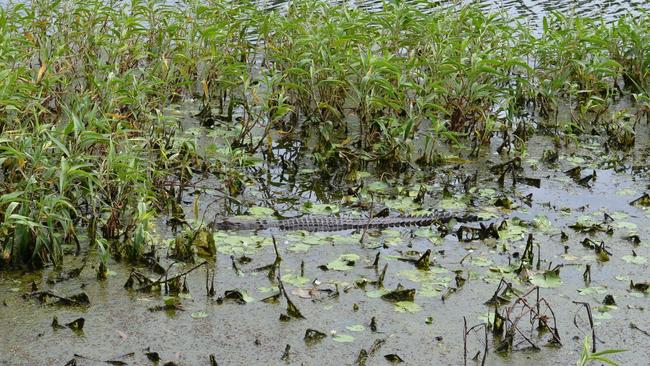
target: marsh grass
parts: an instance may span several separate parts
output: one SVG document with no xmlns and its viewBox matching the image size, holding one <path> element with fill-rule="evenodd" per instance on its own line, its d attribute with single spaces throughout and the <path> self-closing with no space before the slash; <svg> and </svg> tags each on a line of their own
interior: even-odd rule
<svg viewBox="0 0 650 366">
<path fill-rule="evenodd" d="M 147 230 L 153 214 L 179 205 L 182 191 L 194 175 L 216 174 L 230 195 L 235 196 L 243 190 L 245 156 L 267 149 L 272 142 L 271 129 L 315 131 L 320 142 L 312 152 L 315 161 L 322 169 L 337 167 L 350 171 L 360 160 L 380 163 L 386 169 L 405 170 L 415 161 L 431 167 L 440 142 L 467 145 L 475 155 L 498 134 L 523 152 L 527 126 L 521 124 L 552 126 L 559 135 L 577 130 L 566 126 L 589 125 L 607 134 L 617 130 L 616 147 L 628 146 L 635 122 L 648 113 L 650 18 L 647 13 L 622 17 L 611 25 L 600 20 L 554 14 L 545 20 L 539 37 L 526 25 L 500 14 L 485 14 L 476 6 L 443 8 L 426 13 L 402 2 L 387 2 L 381 10 L 375 12 L 317 1 L 296 1 L 284 12 L 261 10 L 251 1 L 186 1 L 173 6 L 159 0 L 122 2 L 33 0 L 27 4 L 9 4 L 0 10 L 0 176 L 0 249 L 2 266 L 60 264 L 66 244 L 82 250 L 78 228 L 89 227 L 91 246 L 97 233 L 110 242 L 111 251 L 136 262 L 148 240 Z M 183 100 L 196 100 L 200 105 L 200 119 L 208 125 L 228 125 L 236 132 L 227 142 L 228 157 L 199 151 L 195 143 L 180 138 L 178 123 L 165 114 L 166 107 Z M 631 98 L 639 104 L 624 119 L 613 107 L 618 99 Z M 565 105 L 571 109 L 572 121 L 558 121 L 558 109 Z M 426 151 L 413 151 L 413 139 L 427 138 Z M 536 117 L 529 121 L 516 118 L 525 112 Z"/>
</svg>

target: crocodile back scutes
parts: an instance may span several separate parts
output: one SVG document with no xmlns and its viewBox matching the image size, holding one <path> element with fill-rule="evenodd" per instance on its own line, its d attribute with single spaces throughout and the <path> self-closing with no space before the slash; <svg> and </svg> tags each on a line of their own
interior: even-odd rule
<svg viewBox="0 0 650 366">
<path fill-rule="evenodd" d="M 457 216 L 445 211 L 437 211 L 430 215 L 391 217 L 369 218 L 350 218 L 328 217 L 309 216 L 277 220 L 256 219 L 256 220 L 227 220 L 215 221 L 214 228 L 224 230 L 261 230 L 275 228 L 286 231 L 291 231 L 302 230 L 315 232 L 316 231 L 337 231 L 363 229 L 365 228 L 374 229 L 380 229 L 392 227 L 427 226 L 446 223 L 452 220 L 460 222 L 477 221 L 478 217 L 471 215 Z"/>
</svg>

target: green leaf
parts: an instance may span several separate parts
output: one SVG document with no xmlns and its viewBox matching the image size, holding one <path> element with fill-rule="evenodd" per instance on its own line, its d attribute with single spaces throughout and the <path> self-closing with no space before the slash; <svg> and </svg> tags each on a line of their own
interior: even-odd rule
<svg viewBox="0 0 650 366">
<path fill-rule="evenodd" d="M 327 264 L 327 268 L 331 270 L 346 271 L 352 269 L 355 264 L 360 258 L 357 254 L 343 254 L 338 259 Z"/>
<path fill-rule="evenodd" d="M 270 216 L 274 214 L 274 210 L 270 208 L 264 207 L 254 206 L 249 209 L 249 214 L 257 218 L 265 218 Z"/>
<path fill-rule="evenodd" d="M 354 341 L 356 339 L 353 336 L 345 334 L 338 334 L 332 337 L 332 339 L 336 342 L 345 343 L 349 343 Z"/>
<path fill-rule="evenodd" d="M 647 263 L 647 258 L 637 255 L 636 256 L 632 255 L 626 255 L 621 258 L 627 263 L 641 265 Z"/>
<path fill-rule="evenodd" d="M 191 315 L 192 318 L 196 319 L 205 318 L 208 316 L 207 312 L 203 311 L 196 311 L 198 312 L 193 312 Z"/>
<path fill-rule="evenodd" d="M 312 246 L 305 244 L 301 243 L 297 243 L 293 245 L 288 247 L 287 250 L 293 252 L 308 252 L 311 247 Z"/>
<path fill-rule="evenodd" d="M 355 324 L 357 325 L 346 326 L 346 329 L 353 332 L 361 332 L 365 330 L 365 328 L 364 326 L 360 324 Z"/>
<path fill-rule="evenodd" d="M 389 185 L 385 183 L 380 181 L 376 181 L 368 185 L 368 190 L 375 193 L 384 192 L 389 189 Z"/>
<path fill-rule="evenodd" d="M 310 282 L 310 279 L 305 277 L 300 276 L 296 274 L 291 273 L 289 274 L 284 274 L 282 277 L 282 281 L 286 283 L 290 284 L 294 286 L 299 287 L 303 286 Z"/>
<path fill-rule="evenodd" d="M 536 274 L 531 277 L 530 282 L 534 285 L 538 286 L 542 288 L 555 288 L 561 286 L 562 282 L 560 276 L 556 272 L 552 271 L 546 271 L 541 274 Z"/>
<path fill-rule="evenodd" d="M 420 311 L 422 311 L 422 307 L 414 302 L 408 301 L 399 301 L 401 302 L 396 302 L 394 305 L 394 310 L 397 312 L 401 312 L 416 313 Z"/>
</svg>

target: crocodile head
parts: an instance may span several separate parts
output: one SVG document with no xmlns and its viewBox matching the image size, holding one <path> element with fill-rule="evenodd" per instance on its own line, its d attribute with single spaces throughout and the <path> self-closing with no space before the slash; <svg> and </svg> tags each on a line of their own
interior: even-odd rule
<svg viewBox="0 0 650 366">
<path fill-rule="evenodd" d="M 213 230 L 255 230 L 264 229 L 266 224 L 261 220 L 244 220 L 228 218 L 217 218 L 213 223 Z"/>
</svg>

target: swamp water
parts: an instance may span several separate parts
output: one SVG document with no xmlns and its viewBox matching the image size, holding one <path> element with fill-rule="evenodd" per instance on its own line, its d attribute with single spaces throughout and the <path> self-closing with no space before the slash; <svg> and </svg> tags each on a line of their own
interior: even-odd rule
<svg viewBox="0 0 650 366">
<path fill-rule="evenodd" d="M 491 335 L 486 364 L 569 365 L 578 360 L 584 338 L 590 336 L 588 317 L 579 301 L 591 304 L 599 349 L 626 349 L 613 357 L 625 365 L 645 365 L 650 326 L 647 320 L 647 295 L 629 284 L 647 281 L 650 241 L 649 212 L 643 205 L 629 204 L 649 190 L 648 140 L 639 138 L 631 151 L 604 153 L 601 137 L 589 136 L 560 148 L 556 163 L 542 162 L 543 152 L 553 146 L 553 138 L 540 134 L 533 137 L 516 176 L 531 179 L 513 184 L 511 175 L 506 173 L 503 185 L 498 183 L 499 172 L 488 169 L 510 159 L 494 152 L 500 141 L 494 139 L 492 149 L 473 161 L 458 160 L 429 176 L 414 174 L 378 183 L 371 173 L 360 172 L 346 180 L 318 176 L 301 160 L 309 155 L 305 145 L 293 143 L 285 147 L 280 139 L 273 150 L 274 159 L 253 165 L 247 173 L 251 177 L 240 210 L 257 202 L 248 212 L 259 217 L 271 216 L 273 206 L 283 215 L 311 214 L 353 216 L 383 207 L 406 214 L 433 208 L 477 213 L 488 223 L 508 223 L 499 230 L 499 238 L 462 242 L 453 233 L 442 237 L 436 228 L 399 228 L 364 233 L 350 231 L 331 233 L 283 232 L 215 232 L 218 257 L 184 277 L 189 292 L 178 295 L 173 310 L 151 311 L 165 306 L 165 296 L 124 289 L 132 266 L 109 261 L 110 278 L 98 282 L 93 264 L 87 263 L 78 277 L 57 282 L 82 264 L 83 256 L 68 259 L 62 271 L 49 270 L 28 274 L 0 272 L 1 325 L 5 331 L 0 340 L 0 364 L 63 364 L 74 359 L 77 364 L 100 364 L 104 361 L 149 364 L 148 356 L 183 364 L 208 364 L 211 353 L 219 364 L 354 364 L 366 358 L 368 364 L 383 364 L 402 359 L 408 364 L 463 364 L 463 319 L 469 327 L 484 322 L 495 313 L 484 303 L 492 298 L 502 278 L 511 283 L 520 295 L 532 288 L 522 277 L 541 287 L 540 294 L 552 309 L 562 346 L 548 346 L 552 334 L 535 330 L 527 314 L 516 322 L 521 333 L 515 334 L 514 351 L 505 357 L 495 353 Z M 65 296 L 83 291 L 89 296 L 89 306 L 44 305 L 23 295 L 32 292 L 32 281 L 40 289 L 48 289 Z M 287 295 L 305 319 L 280 320 L 287 312 L 287 300 L 278 291 L 277 282 L 268 280 L 268 266 L 276 259 L 272 235 L 282 260 L 278 269 Z M 533 234 L 534 267 L 519 275 L 509 263 L 524 253 L 529 234 Z M 372 185 L 374 207 L 355 207 L 356 199 L 344 193 L 362 183 Z M 207 205 L 215 199 L 209 179 L 194 182 L 207 218 L 220 211 Z M 158 226 L 159 255 L 164 268 L 174 262 L 165 255 L 173 233 L 161 221 Z M 198 134 L 206 149 L 226 131 L 189 128 L 186 134 Z M 483 349 L 483 330 L 467 335 L 468 359 Z M 414 301 L 381 298 L 399 285 L 415 290 Z M 61 325 L 82 317 L 86 320 L 82 332 L 51 326 L 54 316 Z M 215 297 L 206 292 L 206 267 L 214 276 Z M 420 267 L 414 262 L 430 248 L 430 266 Z M 304 340 L 309 328 L 323 333 L 324 339 Z M 192 266 L 179 263 L 170 270 L 170 277 Z M 646 123 L 639 124 L 636 136 L 648 136 Z M 572 178 L 564 172 L 579 166 L 583 173 Z M 183 197 L 191 218 L 193 194 Z M 373 285 L 387 265 L 382 287 Z M 612 295 L 616 305 L 603 306 L 605 296 Z M 137 268 L 141 272 L 158 279 L 150 268 Z M 463 182 L 474 175 L 477 181 L 463 188 Z M 519 307 L 512 309 L 512 318 L 525 313 Z M 584 279 L 585 266 L 590 266 L 590 282 Z M 420 203 L 413 201 L 421 190 L 426 192 Z M 544 270 L 558 266 L 558 276 Z M 517 298 L 512 294 L 503 311 Z M 186 127 L 197 123 L 187 116 Z M 581 179 L 595 173 L 595 179 Z M 527 300 L 535 304 L 534 293 Z"/>
<path fill-rule="evenodd" d="M 481 363 L 484 348 L 482 328 L 468 333 L 465 352 L 464 329 L 494 320 L 494 307 L 485 304 L 498 292 L 502 316 L 509 309 L 514 331 L 511 353 L 494 352 L 501 342 L 489 334 L 486 365 L 571 365 L 579 359 L 584 340 L 592 334 L 583 302 L 591 305 L 598 350 L 617 349 L 627 351 L 610 356 L 624 365 L 646 365 L 650 330 L 647 307 L 648 258 L 650 253 L 649 198 L 636 201 L 650 190 L 648 126 L 643 120 L 637 125 L 635 146 L 628 151 L 606 151 L 603 138 L 586 134 L 575 140 L 557 140 L 540 132 L 529 140 L 521 162 L 511 160 L 515 154 L 497 154 L 498 138 L 477 159 L 465 160 L 468 150 L 448 150 L 443 157 L 447 163 L 431 174 L 414 169 L 401 176 L 382 175 L 381 166 L 359 167 L 351 174 L 319 172 L 312 164 L 310 135 L 273 133 L 273 150 L 260 153 L 243 172 L 246 189 L 235 201 L 224 200 L 217 177 L 199 177 L 190 182 L 182 198 L 186 217 L 203 217 L 209 223 L 215 216 L 245 214 L 255 217 L 317 215 L 360 217 L 387 207 L 393 216 L 441 208 L 460 214 L 470 212 L 499 228 L 498 234 L 481 240 L 464 241 L 454 234 L 462 225 L 452 223 L 443 237 L 437 228 L 402 228 L 363 232 L 215 232 L 214 237 L 218 255 L 181 278 L 180 285 L 188 290 L 170 298 L 161 291 L 138 291 L 139 282 L 125 289 L 134 272 L 130 264 L 108 259 L 109 279 L 97 280 L 97 252 L 66 256 L 65 267 L 28 273 L 0 271 L 0 365 L 38 365 L 151 364 L 157 359 L 182 365 L 209 365 L 211 354 L 220 365 L 255 364 L 295 364 L 318 365 L 407 363 L 452 365 Z M 204 129 L 184 106 L 174 113 L 183 120 L 185 134 L 205 149 L 220 149 L 229 129 Z M 202 263 L 182 264 L 166 256 L 177 232 L 166 225 L 166 216 L 152 228 L 157 256 L 172 277 Z M 567 2 L 504 1 L 504 9 L 534 18 L 553 10 L 568 11 Z M 645 1 L 609 2 L 580 2 L 576 8 L 580 14 L 608 15 L 647 5 Z M 90 303 L 81 307 L 41 303 L 34 294 L 47 290 L 64 297 L 84 292 Z M 555 345 L 552 332 L 536 330 L 540 317 L 557 331 Z M 135 270 L 153 279 L 161 278 L 152 267 L 138 266 Z M 531 269 L 519 270 L 520 257 L 531 256 Z M 531 308 L 525 310 L 523 300 L 541 315 L 531 322 Z M 513 292 L 503 291 L 502 279 L 512 284 Z M 540 287 L 539 297 L 534 292 L 523 297 L 535 285 Z M 83 329 L 70 322 L 83 317 Z M 500 8 L 501 2 L 486 2 L 490 8 Z M 547 151 L 558 150 L 557 160 L 548 156 Z M 277 277 L 281 278 L 285 293 L 279 292 Z M 425 145 L 421 139 L 415 142 L 415 151 Z M 362 186 L 373 194 L 357 194 Z M 430 250 L 428 262 L 421 259 Z M 279 266 L 269 266 L 280 258 Z M 466 224 L 477 229 L 479 223 Z"/>
</svg>

